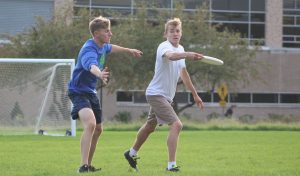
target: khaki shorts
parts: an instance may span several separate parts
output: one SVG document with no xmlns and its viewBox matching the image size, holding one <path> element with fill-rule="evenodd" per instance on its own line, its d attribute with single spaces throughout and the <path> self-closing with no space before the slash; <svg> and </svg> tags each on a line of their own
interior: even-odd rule
<svg viewBox="0 0 300 176">
<path fill-rule="evenodd" d="M 165 97 L 157 95 L 153 95 L 155 96 L 146 96 L 147 101 L 150 105 L 150 108 L 148 116 L 148 122 L 154 121 L 154 120 L 159 124 L 171 124 L 179 119 L 173 108 L 170 103 Z"/>
</svg>

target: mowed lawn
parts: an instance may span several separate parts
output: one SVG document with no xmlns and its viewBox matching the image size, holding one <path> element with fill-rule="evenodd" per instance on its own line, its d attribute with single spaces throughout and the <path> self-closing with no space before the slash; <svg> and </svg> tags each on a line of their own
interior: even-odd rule
<svg viewBox="0 0 300 176">
<path fill-rule="evenodd" d="M 140 173 L 131 172 L 123 156 L 123 152 L 130 147 L 135 137 L 136 132 L 120 132 L 104 131 L 97 149 L 94 160 L 94 165 L 103 168 L 101 172 L 84 174 L 87 175 L 120 176 L 134 175 L 147 176 L 173 175 L 194 176 L 254 176 L 293 176 L 300 175 L 300 132 L 282 131 L 182 131 L 180 138 L 177 156 L 177 162 L 181 167 L 181 173 L 169 173 L 165 171 L 167 160 L 166 139 L 167 135 L 167 131 L 158 131 L 152 134 L 139 153 L 140 158 L 139 165 Z M 66 137 L 32 136 L 25 135 L 23 136 L 0 136 L 0 176 L 63 176 L 80 175 L 75 172 L 80 164 L 79 145 L 80 137 Z"/>
</svg>

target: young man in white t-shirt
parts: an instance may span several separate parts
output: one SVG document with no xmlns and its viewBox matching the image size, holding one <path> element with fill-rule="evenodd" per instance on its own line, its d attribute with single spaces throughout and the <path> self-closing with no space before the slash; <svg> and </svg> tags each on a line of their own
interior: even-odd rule
<svg viewBox="0 0 300 176">
<path fill-rule="evenodd" d="M 185 52 L 183 47 L 179 44 L 182 34 L 182 28 L 180 19 L 175 18 L 168 21 L 165 25 L 165 29 L 164 36 L 167 40 L 161 43 L 158 48 L 157 51 L 155 67 L 155 74 L 146 91 L 146 99 L 150 105 L 150 109 L 147 121 L 139 130 L 133 146 L 127 151 L 124 154 L 131 167 L 137 169 L 137 153 L 150 134 L 155 130 L 157 124 L 169 124 L 169 133 L 167 141 L 169 156 L 169 160 L 167 168 L 167 171 L 172 171 L 176 172 L 180 169 L 176 164 L 176 153 L 177 143 L 182 126 L 181 122 L 171 105 L 176 91 L 177 83 L 180 77 L 185 85 L 191 92 L 197 106 L 201 109 L 203 109 L 203 103 L 192 83 L 188 72 L 187 71 L 185 63 L 185 58 L 193 60 L 201 60 L 204 55 L 193 52 Z"/>
</svg>

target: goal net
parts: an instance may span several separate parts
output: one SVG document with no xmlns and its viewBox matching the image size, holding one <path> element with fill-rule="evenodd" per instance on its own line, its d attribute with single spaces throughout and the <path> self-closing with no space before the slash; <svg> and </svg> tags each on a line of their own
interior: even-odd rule
<svg viewBox="0 0 300 176">
<path fill-rule="evenodd" d="M 74 67 L 75 61 L 72 59 L 26 59 L 0 58 L 0 134 L 24 134 L 29 133 L 56 135 L 70 135 L 75 136 L 76 132 L 75 127 L 77 123 L 70 118 L 71 103 L 68 98 L 67 93 L 67 85 Z"/>
</svg>

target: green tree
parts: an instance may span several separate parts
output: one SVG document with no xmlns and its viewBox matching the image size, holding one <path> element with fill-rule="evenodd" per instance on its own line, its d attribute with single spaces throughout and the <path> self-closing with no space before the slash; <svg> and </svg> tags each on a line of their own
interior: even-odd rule
<svg viewBox="0 0 300 176">
<path fill-rule="evenodd" d="M 112 83 L 108 88 L 112 91 L 121 88 L 126 90 L 131 89 L 145 89 L 153 75 L 154 71 L 154 67 L 156 52 L 157 47 L 162 40 L 163 32 L 162 34 L 163 29 L 162 22 L 164 21 L 162 17 L 160 17 L 157 19 L 150 19 L 145 6 L 141 6 L 140 10 L 138 10 L 136 15 L 130 17 L 129 19 L 118 21 L 118 25 L 113 26 L 113 35 L 112 42 L 128 47 L 135 48 L 139 49 L 143 51 L 143 57 L 138 59 L 132 57 L 128 55 L 124 55 L 116 54 L 111 56 L 107 63 L 111 69 L 113 78 Z"/>
</svg>

